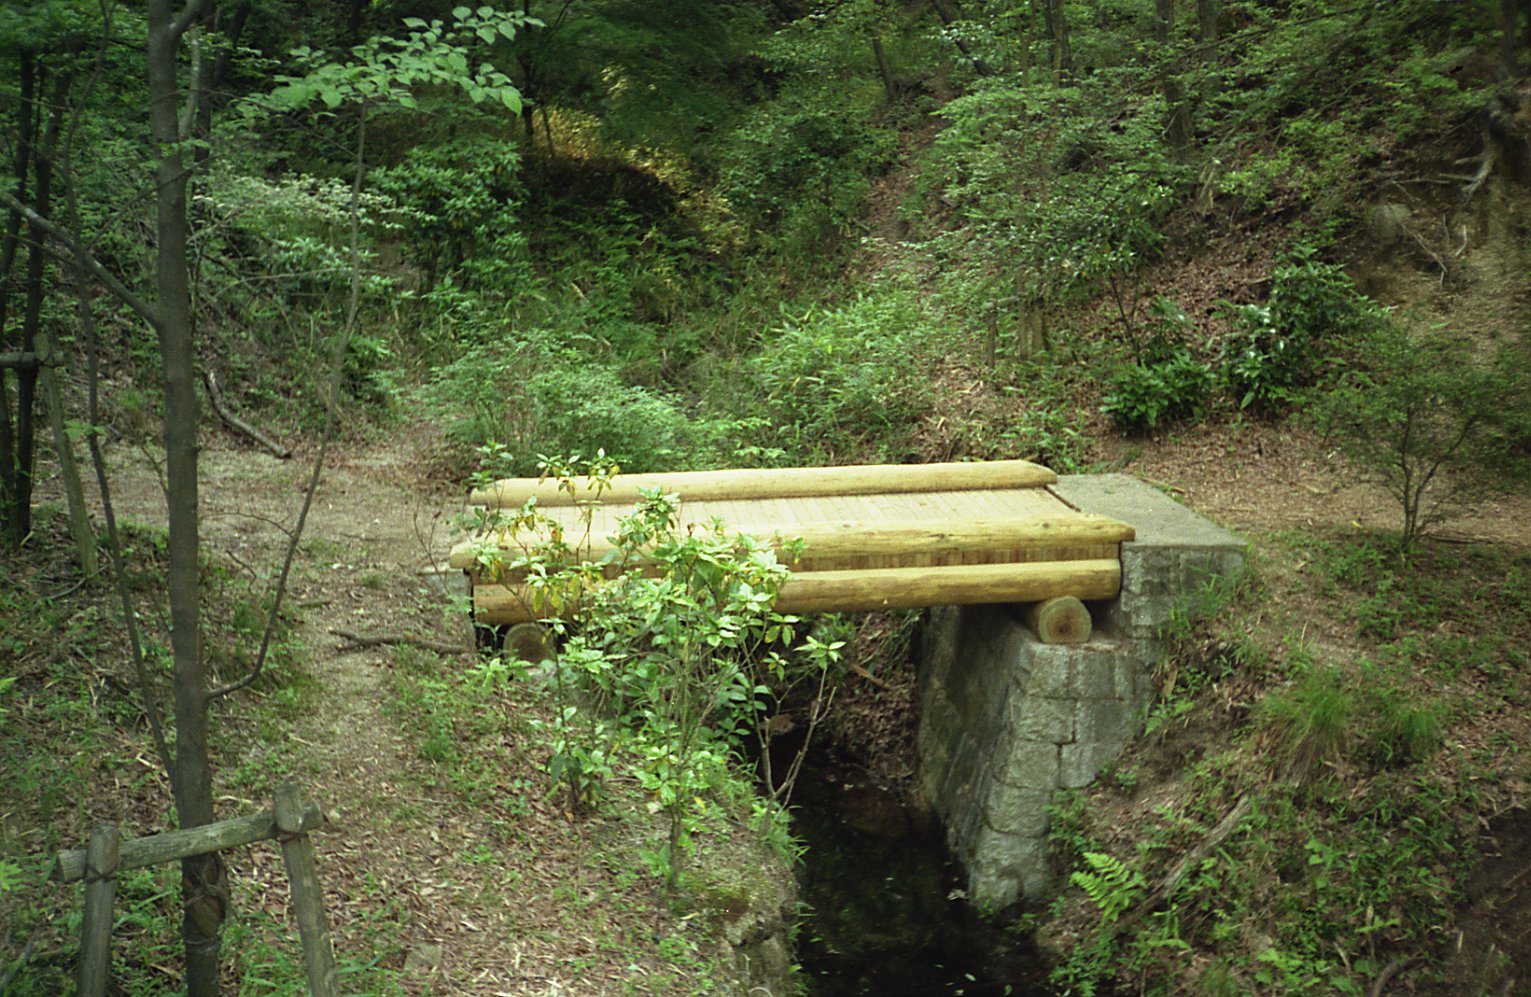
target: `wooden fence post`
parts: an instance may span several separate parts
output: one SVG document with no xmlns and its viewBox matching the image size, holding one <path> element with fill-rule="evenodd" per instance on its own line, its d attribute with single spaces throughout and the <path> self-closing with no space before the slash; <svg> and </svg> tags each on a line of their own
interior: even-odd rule
<svg viewBox="0 0 1531 997">
<path fill-rule="evenodd" d="M 117 828 L 115 824 L 105 823 L 94 826 L 90 832 L 85 863 L 86 895 L 81 934 L 81 952 L 78 976 L 78 997 L 104 997 L 108 983 L 115 880 L 119 857 Z"/>
<path fill-rule="evenodd" d="M 274 796 L 274 815 L 280 843 L 290 882 L 292 902 L 299 930 L 312 997 L 339 997 L 333 949 L 329 935 L 323 905 L 322 892 L 315 869 L 312 845 L 307 836 L 303 805 L 298 787 L 289 781 L 277 787 Z"/>
</svg>

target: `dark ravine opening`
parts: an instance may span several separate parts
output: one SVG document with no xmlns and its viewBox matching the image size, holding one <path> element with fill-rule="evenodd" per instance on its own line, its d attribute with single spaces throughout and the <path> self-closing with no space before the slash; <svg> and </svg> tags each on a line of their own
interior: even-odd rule
<svg viewBox="0 0 1531 997">
<path fill-rule="evenodd" d="M 806 849 L 798 874 L 805 914 L 797 935 L 796 956 L 813 997 L 953 995 L 1047 995 L 1046 974 L 1031 938 L 1005 930 L 1006 917 L 985 921 L 961 893 L 961 869 L 948 853 L 940 824 L 929 811 L 912 805 L 831 744 L 814 743 L 793 793 L 794 829 Z"/>
</svg>

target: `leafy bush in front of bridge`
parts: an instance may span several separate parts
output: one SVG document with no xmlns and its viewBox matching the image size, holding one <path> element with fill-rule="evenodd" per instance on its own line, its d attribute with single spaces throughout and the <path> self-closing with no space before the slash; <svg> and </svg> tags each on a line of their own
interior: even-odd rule
<svg viewBox="0 0 1531 997">
<path fill-rule="evenodd" d="M 788 573 L 773 544 L 730 531 L 719 521 L 702 528 L 681 528 L 678 496 L 646 491 L 637 506 L 619 520 L 609 552 L 593 550 L 593 516 L 617 469 L 602 453 L 593 460 L 545 459 L 542 473 L 578 499 L 575 522 L 558 523 L 532 501 L 516 510 L 481 514 L 473 525 L 485 539 L 476 551 L 479 568 L 489 579 L 504 579 L 517 593 L 525 613 L 554 632 L 545 669 L 557 703 L 548 735 L 548 775 L 562 788 L 571 811 L 587 812 L 599 805 L 606 781 L 621 776 L 637 781 L 669 819 L 669 840 L 663 851 L 644 856 L 649 868 L 675 888 L 696 835 L 717 822 L 747 817 L 768 840 L 780 832 L 797 765 L 784 772 L 771 771 L 769 710 L 799 685 L 814 687 L 810 724 L 817 721 L 825 683 L 844 643 L 800 632 L 798 618 L 777 613 L 772 604 Z M 752 740 L 765 767 L 767 794 L 755 796 L 752 776 L 734 771 L 739 749 Z"/>
</svg>

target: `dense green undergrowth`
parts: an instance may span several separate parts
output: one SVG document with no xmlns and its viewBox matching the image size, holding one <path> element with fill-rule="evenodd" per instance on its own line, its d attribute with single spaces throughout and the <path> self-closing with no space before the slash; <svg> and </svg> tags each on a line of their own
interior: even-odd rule
<svg viewBox="0 0 1531 997">
<path fill-rule="evenodd" d="M 1513 799 L 1528 774 L 1516 721 L 1531 694 L 1527 655 L 1530 557 L 1505 549 L 1426 546 L 1405 564 L 1383 537 L 1272 537 L 1268 554 L 1297 562 L 1299 568 L 1267 572 L 1220 614 L 1211 635 L 1184 635 L 1167 652 L 1160 698 L 1148 720 L 1149 733 L 1099 786 L 1059 800 L 1053 839 L 1078 870 L 1053 912 L 1079 933 L 1054 975 L 1061 992 L 1234 993 L 1366 993 L 1408 961 L 1448 989 L 1469 984 L 1447 973 L 1448 940 L 1479 857 L 1479 831 Z M 1294 603 L 1274 614 L 1304 621 L 1282 639 L 1264 607 L 1271 598 Z M 1125 812 L 1141 813 L 1147 825 L 1126 836 L 1115 826 Z M 1337 630 L 1351 635 L 1356 651 L 1334 654 Z M 1151 793 L 1162 801 L 1148 812 L 1141 801 Z"/>
<path fill-rule="evenodd" d="M 295 640 L 284 617 L 261 679 L 219 713 L 213 746 L 224 816 L 240 816 L 267 806 L 275 784 L 293 778 L 341 824 L 316 838 L 342 989 L 385 996 L 415 991 L 421 972 L 405 968 L 419 933 L 419 918 L 387 863 L 351 867 L 352 835 L 413 835 L 460 844 L 425 888 L 458 890 L 476 907 L 510 910 L 508 930 L 587 938 L 594 949 L 563 967 L 572 975 L 617 963 L 631 971 L 611 992 L 693 994 L 728 992 L 750 969 L 719 954 L 722 926 L 748 913 L 764 926 L 780 926 L 789 902 L 791 839 L 784 814 L 757 799 L 750 771 L 722 741 L 698 743 L 695 773 L 664 762 L 654 738 L 615 735 L 602 749 L 603 766 L 580 777 L 601 804 L 576 818 L 550 759 L 570 758 L 572 726 L 622 721 L 581 698 L 577 721 L 572 700 L 525 662 L 490 654 L 469 663 L 404 646 L 388 668 L 384 713 L 411 757 L 380 778 L 347 788 L 313 781 L 327 747 L 311 733 L 318 697 L 334 693 L 304 665 L 315 653 Z M 0 604 L 8 623 L 0 643 L 0 745 L 9 763 L 0 770 L 0 792 L 13 801 L 0 823 L 0 935 L 8 946 L 0 990 L 18 997 L 69 992 L 75 977 L 84 889 L 46 880 L 53 854 L 82 845 L 90 825 L 109 820 L 134 838 L 168 830 L 166 778 L 155 760 L 109 586 L 73 584 L 65 551 L 63 523 L 50 511 L 41 522 L 36 546 L 4 557 Z M 256 997 L 306 993 L 305 967 L 286 906 L 279 855 L 270 843 L 229 852 L 235 914 L 224 932 L 225 982 L 230 992 Z M 130 871 L 118 878 L 114 908 L 112 976 L 117 993 L 156 995 L 179 983 L 180 871 L 174 863 Z M 264 599 L 241 568 L 211 557 L 206 565 L 206 658 L 220 680 L 244 675 L 265 622 Z M 144 604 L 164 580 L 163 534 L 131 527 L 126 536 L 133 594 Z M 150 680 L 162 690 L 170 678 L 164 649 L 149 647 Z M 685 848 L 685 875 L 665 889 L 675 848 Z M 376 824 L 352 827 L 345 816 L 360 808 L 377 814 Z M 635 773 L 669 773 L 669 788 L 633 777 Z M 312 541 L 312 554 L 331 564 L 330 541 Z M 672 838 L 670 811 L 684 818 L 683 839 Z M 363 587 L 383 590 L 391 580 L 365 574 Z M 573 656 L 568 667 L 581 672 L 590 661 Z"/>
</svg>

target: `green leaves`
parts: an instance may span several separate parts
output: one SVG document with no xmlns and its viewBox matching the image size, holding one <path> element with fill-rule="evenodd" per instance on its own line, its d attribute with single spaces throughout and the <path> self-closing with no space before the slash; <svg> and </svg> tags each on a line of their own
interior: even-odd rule
<svg viewBox="0 0 1531 997">
<path fill-rule="evenodd" d="M 1125 366 L 1114 376 L 1101 408 L 1126 433 L 1144 433 L 1176 420 L 1194 416 L 1207 401 L 1215 377 L 1210 365 L 1193 357 L 1187 347 L 1178 344 L 1163 355 Z"/>
<path fill-rule="evenodd" d="M 1314 420 L 1364 474 L 1382 483 L 1400 504 L 1403 515 L 1401 541 L 1406 550 L 1454 508 L 1473 503 L 1493 488 L 1523 483 L 1531 474 L 1525 443 L 1531 436 L 1531 371 L 1526 343 L 1508 344 L 1483 359 L 1466 337 L 1437 329 L 1415 337 L 1391 322 L 1384 322 L 1364 340 L 1364 368 L 1349 370 L 1336 386 L 1315 398 Z"/>
<path fill-rule="evenodd" d="M 288 111 L 302 109 L 317 100 L 330 112 L 349 104 L 394 105 L 410 110 L 419 107 L 412 89 L 422 86 L 457 87 L 476 105 L 492 98 L 511 113 L 521 113 L 522 96 L 509 77 L 484 60 L 471 69 L 470 55 L 476 47 L 513 39 L 520 29 L 541 23 L 518 12 L 501 12 L 490 6 L 477 8 L 459 7 L 453 10 L 454 25 L 414 17 L 403 19 L 408 32 L 404 37 L 376 36 L 352 48 L 348 61 L 334 62 L 303 45 L 291 53 L 300 62 L 313 62 L 313 68 L 303 77 L 277 77 L 280 84 L 266 99 L 270 108 Z"/>
<path fill-rule="evenodd" d="M 1141 895 L 1147 886 L 1141 872 L 1130 868 L 1110 854 L 1095 852 L 1085 852 L 1082 857 L 1091 867 L 1090 871 L 1076 871 L 1070 877 L 1070 883 L 1082 889 L 1100 910 L 1102 924 L 1113 924 Z"/>
<path fill-rule="evenodd" d="M 531 504 L 496 521 L 474 520 L 474 529 L 495 531 L 506 549 L 498 563 L 516 566 L 514 584 L 529 590 L 528 605 L 537 608 L 539 591 L 566 610 L 577 600 L 578 620 L 546 622 L 567 634 L 551 662 L 552 678 L 563 701 L 549 774 L 568 788 L 573 807 L 593 804 L 603 779 L 620 772 L 651 793 L 651 809 L 670 815 L 672 836 L 662 871 L 674 878 L 692 835 L 718 810 L 718 787 L 728 784 L 730 762 L 742 738 L 770 739 L 764 716 L 798 682 L 822 682 L 844 642 L 795 638 L 796 619 L 776 613 L 771 606 L 789 571 L 778 560 L 775 545 L 730 532 L 721 521 L 681 528 L 676 494 L 644 489 L 637 507 L 621 518 L 610 538 L 615 554 L 593 562 L 589 548 L 597 501 L 576 505 L 578 522 L 556 522 Z M 543 468 L 565 493 L 584 499 L 584 482 L 596 482 L 596 498 L 616 469 L 600 454 L 595 461 L 547 457 Z"/>
</svg>

